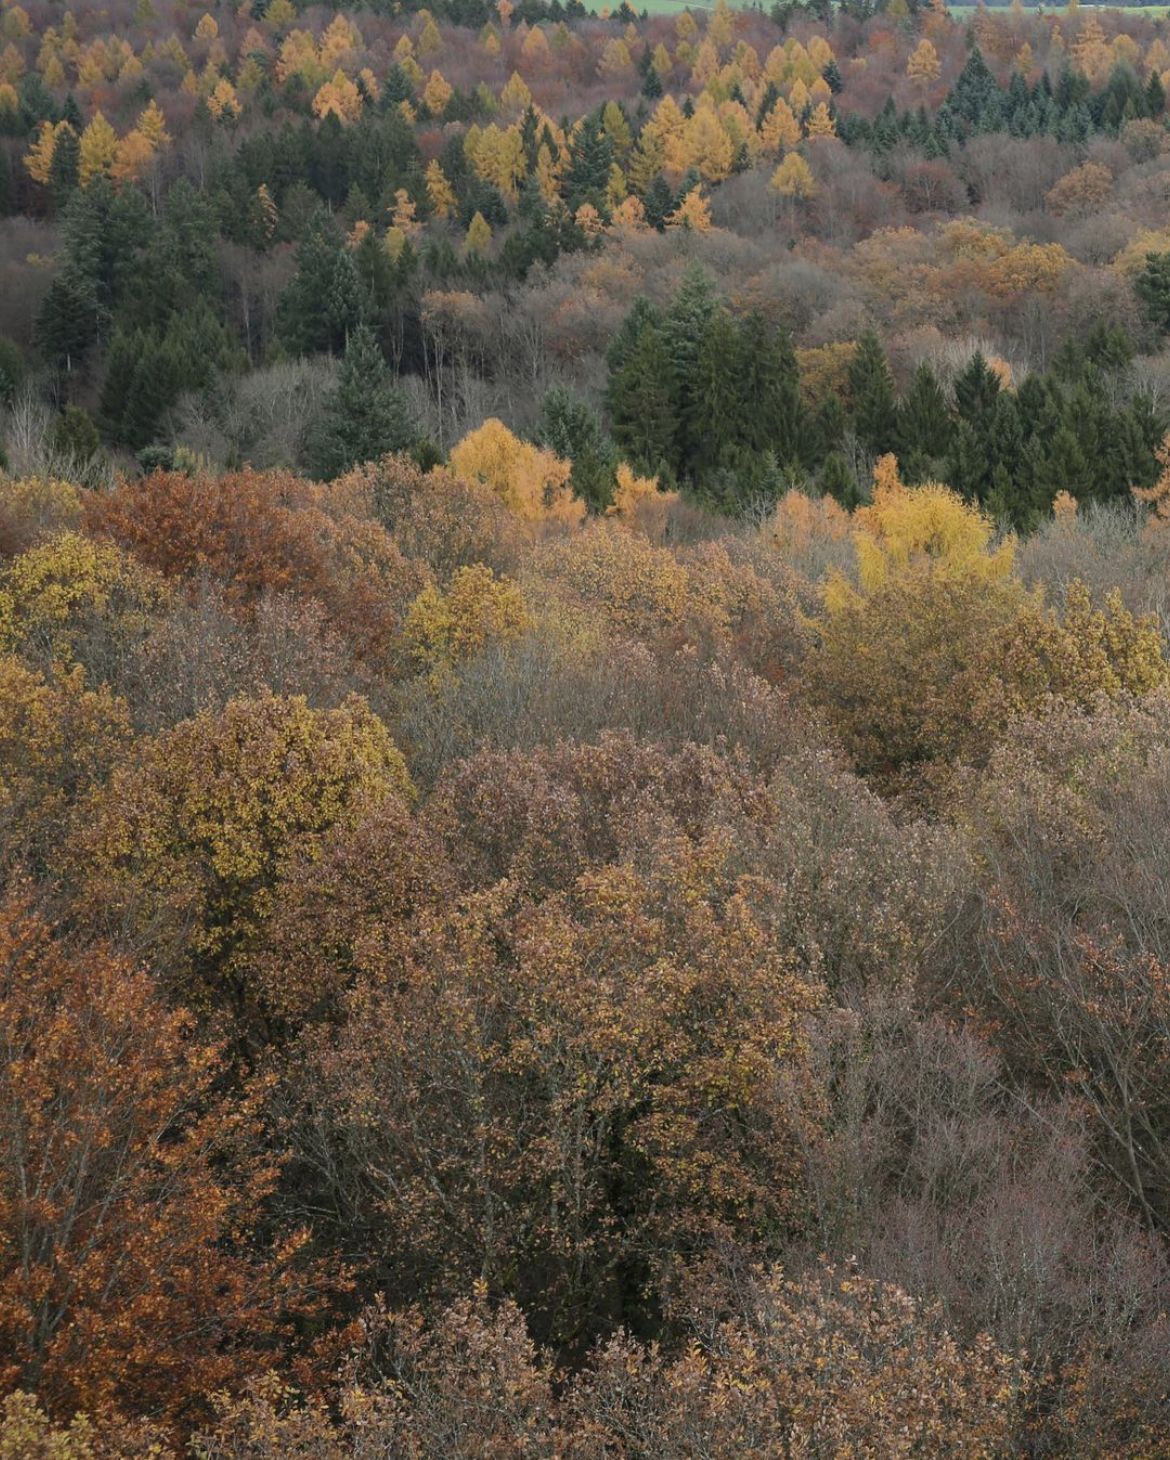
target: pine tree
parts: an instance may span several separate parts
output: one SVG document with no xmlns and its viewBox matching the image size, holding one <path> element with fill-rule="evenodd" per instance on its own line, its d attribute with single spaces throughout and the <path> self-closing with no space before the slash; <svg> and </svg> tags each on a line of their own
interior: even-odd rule
<svg viewBox="0 0 1170 1460">
<path fill-rule="evenodd" d="M 849 381 L 852 418 L 857 435 L 863 446 L 873 454 L 880 455 L 893 450 L 896 444 L 897 422 L 897 405 L 893 380 L 883 349 L 875 332 L 871 328 L 862 335 L 849 370 Z"/>
<path fill-rule="evenodd" d="M 86 280 L 68 269 L 52 281 L 38 312 L 34 330 L 34 342 L 44 358 L 53 368 L 70 372 L 81 364 L 86 353 L 99 337 L 99 310 L 94 292 Z"/>
<path fill-rule="evenodd" d="M 681 476 L 688 476 L 691 470 L 690 463 L 703 451 L 696 398 L 698 387 L 698 361 L 706 333 L 716 313 L 716 299 L 708 276 L 699 266 L 691 265 L 663 320 L 663 339 L 670 364 L 668 377 L 671 387 L 674 416 L 678 423 L 676 469 Z"/>
<path fill-rule="evenodd" d="M 63 125 L 57 129 L 48 177 L 48 184 L 55 206 L 60 210 L 67 204 L 79 185 L 80 171 L 80 144 L 78 135 L 71 126 Z"/>
<path fill-rule="evenodd" d="M 573 468 L 571 481 L 575 493 L 587 502 L 593 511 L 603 511 L 612 500 L 617 462 L 617 452 L 614 444 L 605 433 L 595 413 L 563 386 L 555 386 L 544 396 L 537 441 L 552 450 L 559 458 L 570 460 Z"/>
<path fill-rule="evenodd" d="M 838 451 L 832 451 L 826 458 L 820 474 L 820 488 L 824 494 L 832 497 L 844 507 L 851 510 L 860 505 L 863 499 L 859 488 L 856 476 L 843 454 Z"/>
<path fill-rule="evenodd" d="M 949 449 L 952 432 L 952 424 L 945 394 L 929 363 L 923 362 L 917 368 L 909 391 L 901 403 L 898 418 L 898 448 L 905 481 L 917 481 L 936 475 L 931 464 L 943 460 Z"/>
<path fill-rule="evenodd" d="M 623 363 L 610 375 L 607 398 L 614 439 L 636 469 L 643 473 L 671 476 L 677 456 L 676 438 L 678 429 L 671 386 L 671 361 L 664 334 L 656 324 L 650 323 L 642 328 L 624 353 Z"/>
<path fill-rule="evenodd" d="M 310 469 L 322 479 L 334 478 L 358 464 L 409 448 L 413 438 L 405 401 L 393 380 L 373 334 L 367 326 L 359 325 L 352 331 L 339 372 L 337 390 L 318 426 L 310 433 L 306 453 Z"/>
<path fill-rule="evenodd" d="M 771 452 L 782 466 L 796 463 L 808 447 L 808 429 L 800 393 L 799 369 L 791 341 L 786 332 L 772 328 L 758 312 L 752 312 L 740 323 L 736 355 L 736 386 L 742 402 L 742 444 L 753 453 Z"/>
</svg>

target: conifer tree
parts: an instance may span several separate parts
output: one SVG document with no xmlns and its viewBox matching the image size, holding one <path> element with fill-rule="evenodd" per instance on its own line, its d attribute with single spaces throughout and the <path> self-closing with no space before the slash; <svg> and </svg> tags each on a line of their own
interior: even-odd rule
<svg viewBox="0 0 1170 1460">
<path fill-rule="evenodd" d="M 414 439 L 404 399 L 394 383 L 371 329 L 361 324 L 352 331 L 339 372 L 337 387 L 320 423 L 311 431 L 306 452 L 310 469 L 321 478 L 330 479 L 363 462 L 406 449 Z"/>
<path fill-rule="evenodd" d="M 896 443 L 897 419 L 897 405 L 893 380 L 884 352 L 875 332 L 871 328 L 862 335 L 849 370 L 849 383 L 853 422 L 858 438 L 867 450 L 877 455 L 891 451 Z"/>
</svg>

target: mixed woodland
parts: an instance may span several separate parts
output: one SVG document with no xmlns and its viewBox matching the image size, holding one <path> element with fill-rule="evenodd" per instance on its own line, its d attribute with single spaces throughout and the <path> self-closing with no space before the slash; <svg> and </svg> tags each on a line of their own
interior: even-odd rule
<svg viewBox="0 0 1170 1460">
<path fill-rule="evenodd" d="M 0 13 L 0 1456 L 5 1460 L 863 1460 L 1161 1460 L 1170 1448 L 1170 23 L 1151 12 L 782 0 L 771 9 L 588 12 L 575 0 L 437 0 L 433 5 L 4 0 Z"/>
</svg>

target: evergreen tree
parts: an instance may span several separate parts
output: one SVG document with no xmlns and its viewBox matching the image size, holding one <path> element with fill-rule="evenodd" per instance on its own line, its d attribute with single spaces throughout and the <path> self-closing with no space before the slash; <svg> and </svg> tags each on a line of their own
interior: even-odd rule
<svg viewBox="0 0 1170 1460">
<path fill-rule="evenodd" d="M 959 417 L 979 430 L 986 431 L 993 418 L 1001 388 L 999 379 L 989 366 L 981 353 L 976 352 L 954 381 L 955 408 Z"/>
<path fill-rule="evenodd" d="M 834 450 L 826 458 L 820 473 L 820 487 L 823 494 L 831 496 L 841 505 L 850 510 L 860 505 L 863 500 L 855 474 L 842 453 Z"/>
<path fill-rule="evenodd" d="M 352 330 L 339 373 L 337 388 L 320 421 L 310 433 L 306 445 L 307 464 L 314 474 L 324 479 L 334 478 L 356 465 L 409 447 L 414 437 L 404 399 L 394 382 L 370 328 L 360 324 Z"/>
<path fill-rule="evenodd" d="M 901 403 L 898 416 L 898 449 L 905 480 L 923 480 L 934 474 L 931 464 L 944 459 L 950 447 L 952 423 L 944 391 L 929 364 L 923 361 L 917 368 L 909 391 Z"/>
<path fill-rule="evenodd" d="M 676 377 L 683 387 L 676 398 L 683 442 L 683 457 L 679 470 L 703 496 L 716 469 L 733 467 L 742 451 L 747 415 L 755 403 L 745 397 L 738 380 L 739 332 L 727 310 L 720 308 L 707 320 L 699 337 L 695 358 L 675 365 Z"/>
<path fill-rule="evenodd" d="M 50 166 L 48 186 L 57 210 L 64 209 L 79 185 L 80 153 L 79 135 L 70 127 L 62 127 L 57 134 Z"/>
<path fill-rule="evenodd" d="M 664 231 L 666 218 L 675 210 L 675 195 L 662 175 L 658 174 L 653 180 L 647 190 L 643 201 L 648 224 L 660 232 Z"/>
<path fill-rule="evenodd" d="M 643 473 L 661 475 L 673 480 L 673 467 L 677 457 L 676 438 L 678 430 L 671 385 L 671 361 L 664 334 L 657 324 L 647 323 L 624 352 L 621 365 L 611 374 L 607 390 L 607 402 L 614 439 L 636 469 Z"/>
<path fill-rule="evenodd" d="M 617 461 L 617 453 L 614 443 L 605 433 L 596 415 L 586 404 L 575 397 L 563 386 L 555 386 L 544 396 L 538 438 L 541 443 L 572 463 L 572 484 L 575 492 L 595 511 L 603 511 L 612 499 Z"/>
<path fill-rule="evenodd" d="M 54 369 L 70 372 L 79 366 L 99 335 L 100 313 L 95 293 L 88 281 L 69 269 L 53 280 L 41 304 L 34 327 L 34 343 L 47 363 Z"/>
<path fill-rule="evenodd" d="M 352 255 L 335 236 L 326 220 L 319 218 L 298 250 L 297 273 L 281 298 L 279 309 L 281 333 L 288 348 L 298 354 L 342 351 L 350 334 L 362 323 L 366 310 L 365 292 Z"/>
<path fill-rule="evenodd" d="M 742 322 L 739 329 L 735 360 L 736 374 L 735 386 L 739 393 L 742 443 L 749 451 L 760 454 L 770 450 L 781 465 L 795 464 L 808 449 L 808 429 L 800 393 L 799 369 L 791 341 L 786 332 L 772 328 L 758 312 L 751 312 Z"/>
<path fill-rule="evenodd" d="M 1151 252 L 1146 255 L 1146 261 L 1135 282 L 1135 292 L 1143 304 L 1150 322 L 1163 334 L 1170 332 L 1170 252 L 1161 253 Z"/>
<path fill-rule="evenodd" d="M 871 328 L 863 334 L 849 369 L 849 384 L 853 424 L 859 440 L 866 449 L 876 455 L 892 451 L 897 443 L 897 405 L 893 380 L 885 354 L 875 332 Z"/>
<path fill-rule="evenodd" d="M 679 475 L 685 477 L 692 475 L 692 463 L 706 451 L 699 422 L 699 359 L 705 337 L 717 310 L 715 296 L 707 274 L 699 267 L 693 264 L 688 270 L 664 317 L 663 338 L 669 362 L 668 378 L 671 388 L 674 418 L 677 422 L 677 453 L 674 465 Z"/>
<path fill-rule="evenodd" d="M 570 210 L 574 212 L 584 203 L 590 203 L 601 212 L 608 212 L 606 190 L 614 157 L 613 143 L 605 132 L 601 112 L 594 112 L 585 118 L 571 140 L 569 164 L 565 178 L 564 195 Z"/>
</svg>

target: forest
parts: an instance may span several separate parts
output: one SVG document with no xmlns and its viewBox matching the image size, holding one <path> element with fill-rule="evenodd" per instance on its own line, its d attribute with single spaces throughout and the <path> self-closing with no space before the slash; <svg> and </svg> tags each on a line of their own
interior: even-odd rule
<svg viewBox="0 0 1170 1460">
<path fill-rule="evenodd" d="M 592 9 L 574 0 L 306 5 L 300 0 L 0 0 L 0 1460 L 1166 1460 L 1170 1441 L 1170 22 L 1161 9 L 955 7 L 936 0 L 780 0 L 770 8 Z"/>
</svg>

